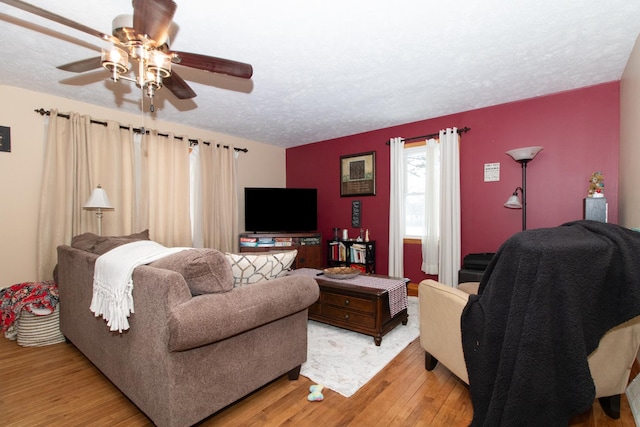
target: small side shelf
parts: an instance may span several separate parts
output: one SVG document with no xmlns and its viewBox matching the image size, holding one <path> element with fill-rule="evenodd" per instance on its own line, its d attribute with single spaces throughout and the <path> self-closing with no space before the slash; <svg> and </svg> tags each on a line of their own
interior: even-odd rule
<svg viewBox="0 0 640 427">
<path fill-rule="evenodd" d="M 329 267 L 342 266 L 349 266 L 357 268 L 366 273 L 375 273 L 375 241 L 366 242 L 353 240 L 341 241 L 343 240 L 332 240 L 327 242 L 328 250 L 328 254 L 327 258 Z"/>
</svg>

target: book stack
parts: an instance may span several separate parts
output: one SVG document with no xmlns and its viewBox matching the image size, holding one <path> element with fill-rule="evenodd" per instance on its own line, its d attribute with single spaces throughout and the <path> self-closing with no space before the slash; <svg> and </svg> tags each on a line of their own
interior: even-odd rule
<svg viewBox="0 0 640 427">
<path fill-rule="evenodd" d="M 276 237 L 274 240 L 274 245 L 278 247 L 283 247 L 292 246 L 292 238 L 290 237 Z"/>
<path fill-rule="evenodd" d="M 256 247 L 258 243 L 258 239 L 254 237 L 240 237 L 240 246 L 243 247 Z"/>
<path fill-rule="evenodd" d="M 257 247 L 271 247 L 276 246 L 275 241 L 273 237 L 259 237 L 257 241 Z"/>
<path fill-rule="evenodd" d="M 357 263 L 366 263 L 366 245 L 362 244 L 352 244 L 350 250 L 350 261 Z"/>
<path fill-rule="evenodd" d="M 335 241 L 330 243 L 331 259 L 331 260 L 338 261 L 346 261 L 346 249 L 345 245 L 341 242 L 337 242 Z"/>
</svg>

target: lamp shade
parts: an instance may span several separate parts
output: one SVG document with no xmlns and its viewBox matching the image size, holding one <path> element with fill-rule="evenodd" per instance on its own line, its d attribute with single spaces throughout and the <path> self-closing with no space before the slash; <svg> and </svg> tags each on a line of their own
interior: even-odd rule
<svg viewBox="0 0 640 427">
<path fill-rule="evenodd" d="M 113 208 L 105 190 L 99 185 L 93 191 L 89 198 L 83 207 L 85 209 L 109 209 Z"/>
<path fill-rule="evenodd" d="M 504 205 L 505 207 L 513 209 L 521 209 L 522 205 L 519 196 L 516 194 L 514 194 L 508 198 Z"/>
<path fill-rule="evenodd" d="M 529 161 L 533 159 L 543 148 L 542 146 L 533 146 L 531 147 L 526 147 L 514 149 L 507 151 L 506 154 L 512 157 L 514 160 L 519 162 L 524 161 Z"/>
</svg>

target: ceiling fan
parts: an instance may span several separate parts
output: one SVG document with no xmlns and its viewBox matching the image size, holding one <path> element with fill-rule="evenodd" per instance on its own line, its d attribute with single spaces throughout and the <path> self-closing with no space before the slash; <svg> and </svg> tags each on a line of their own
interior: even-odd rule
<svg viewBox="0 0 640 427">
<path fill-rule="evenodd" d="M 97 37 L 114 45 L 109 49 L 103 49 L 101 56 L 82 60 L 56 67 L 66 71 L 81 73 L 103 67 L 111 73 L 111 79 L 115 82 L 121 79 L 131 81 L 146 92 L 151 101 L 150 110 L 154 112 L 153 99 L 156 90 L 166 87 L 179 99 L 190 99 L 197 95 L 192 89 L 171 67 L 172 63 L 201 70 L 248 79 L 252 77 L 253 69 L 250 64 L 198 54 L 171 50 L 169 46 L 168 32 L 178 4 L 171 0 L 132 0 L 133 15 L 119 15 L 113 20 L 112 36 L 20 0 L 0 0 L 1 2 Z M 134 78 L 126 76 L 130 69 L 129 57 L 138 62 L 138 69 L 134 73 Z"/>
</svg>

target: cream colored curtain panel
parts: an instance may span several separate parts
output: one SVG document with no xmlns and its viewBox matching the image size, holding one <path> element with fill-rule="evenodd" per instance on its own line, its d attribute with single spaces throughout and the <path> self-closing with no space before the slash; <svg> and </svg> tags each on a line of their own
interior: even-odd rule
<svg viewBox="0 0 640 427">
<path fill-rule="evenodd" d="M 103 235 L 124 235 L 148 229 L 152 239 L 166 246 L 192 246 L 192 212 L 198 222 L 199 246 L 215 248 L 224 251 L 237 251 L 238 210 L 235 152 L 232 146 L 227 148 L 199 143 L 199 171 L 191 177 L 189 140 L 176 138 L 171 134 L 164 136 L 153 130 L 143 135 L 136 135 L 130 127 L 124 128 L 117 122 L 94 123 L 90 117 L 72 113 L 68 117 L 59 117 L 57 110 L 51 110 L 47 135 L 39 214 L 37 259 L 39 280 L 50 279 L 57 260 L 56 246 L 70 243 L 73 236 L 86 232 L 97 232 L 96 212 L 82 209 L 94 188 L 101 185 L 107 193 L 114 209 L 103 213 Z M 196 192 L 197 203 L 192 203 L 191 197 Z"/>
<path fill-rule="evenodd" d="M 108 217 L 103 222 L 103 234 L 128 234 L 132 232 L 133 176 L 133 142 L 131 130 L 121 129 L 118 123 L 107 120 L 106 125 L 91 123 L 91 118 L 74 113 L 69 114 L 69 118 L 59 117 L 57 110 L 51 110 L 47 135 L 41 191 L 38 225 L 37 260 L 39 280 L 49 279 L 57 262 L 57 245 L 70 243 L 72 236 L 86 232 L 97 232 L 97 223 L 95 212 L 82 209 L 92 190 L 100 184 L 105 188 L 115 210 L 107 213 Z"/>
<path fill-rule="evenodd" d="M 200 142 L 198 146 L 200 173 L 200 184 L 199 188 L 202 208 L 199 227 L 195 228 L 202 230 L 201 242 L 204 247 L 216 248 L 222 252 L 237 252 L 238 248 L 237 236 L 239 231 L 238 218 L 238 202 L 236 180 L 237 173 L 236 168 L 236 153 L 232 146 L 226 148 L 216 144 L 204 144 Z"/>
<path fill-rule="evenodd" d="M 147 214 L 148 224 L 142 224 L 142 229 L 149 228 L 151 239 L 169 247 L 192 245 L 191 231 L 190 204 L 189 141 L 185 138 L 177 140 L 172 133 L 167 136 L 159 136 L 157 131 L 150 131 L 142 137 L 141 156 L 141 206 Z"/>
</svg>

